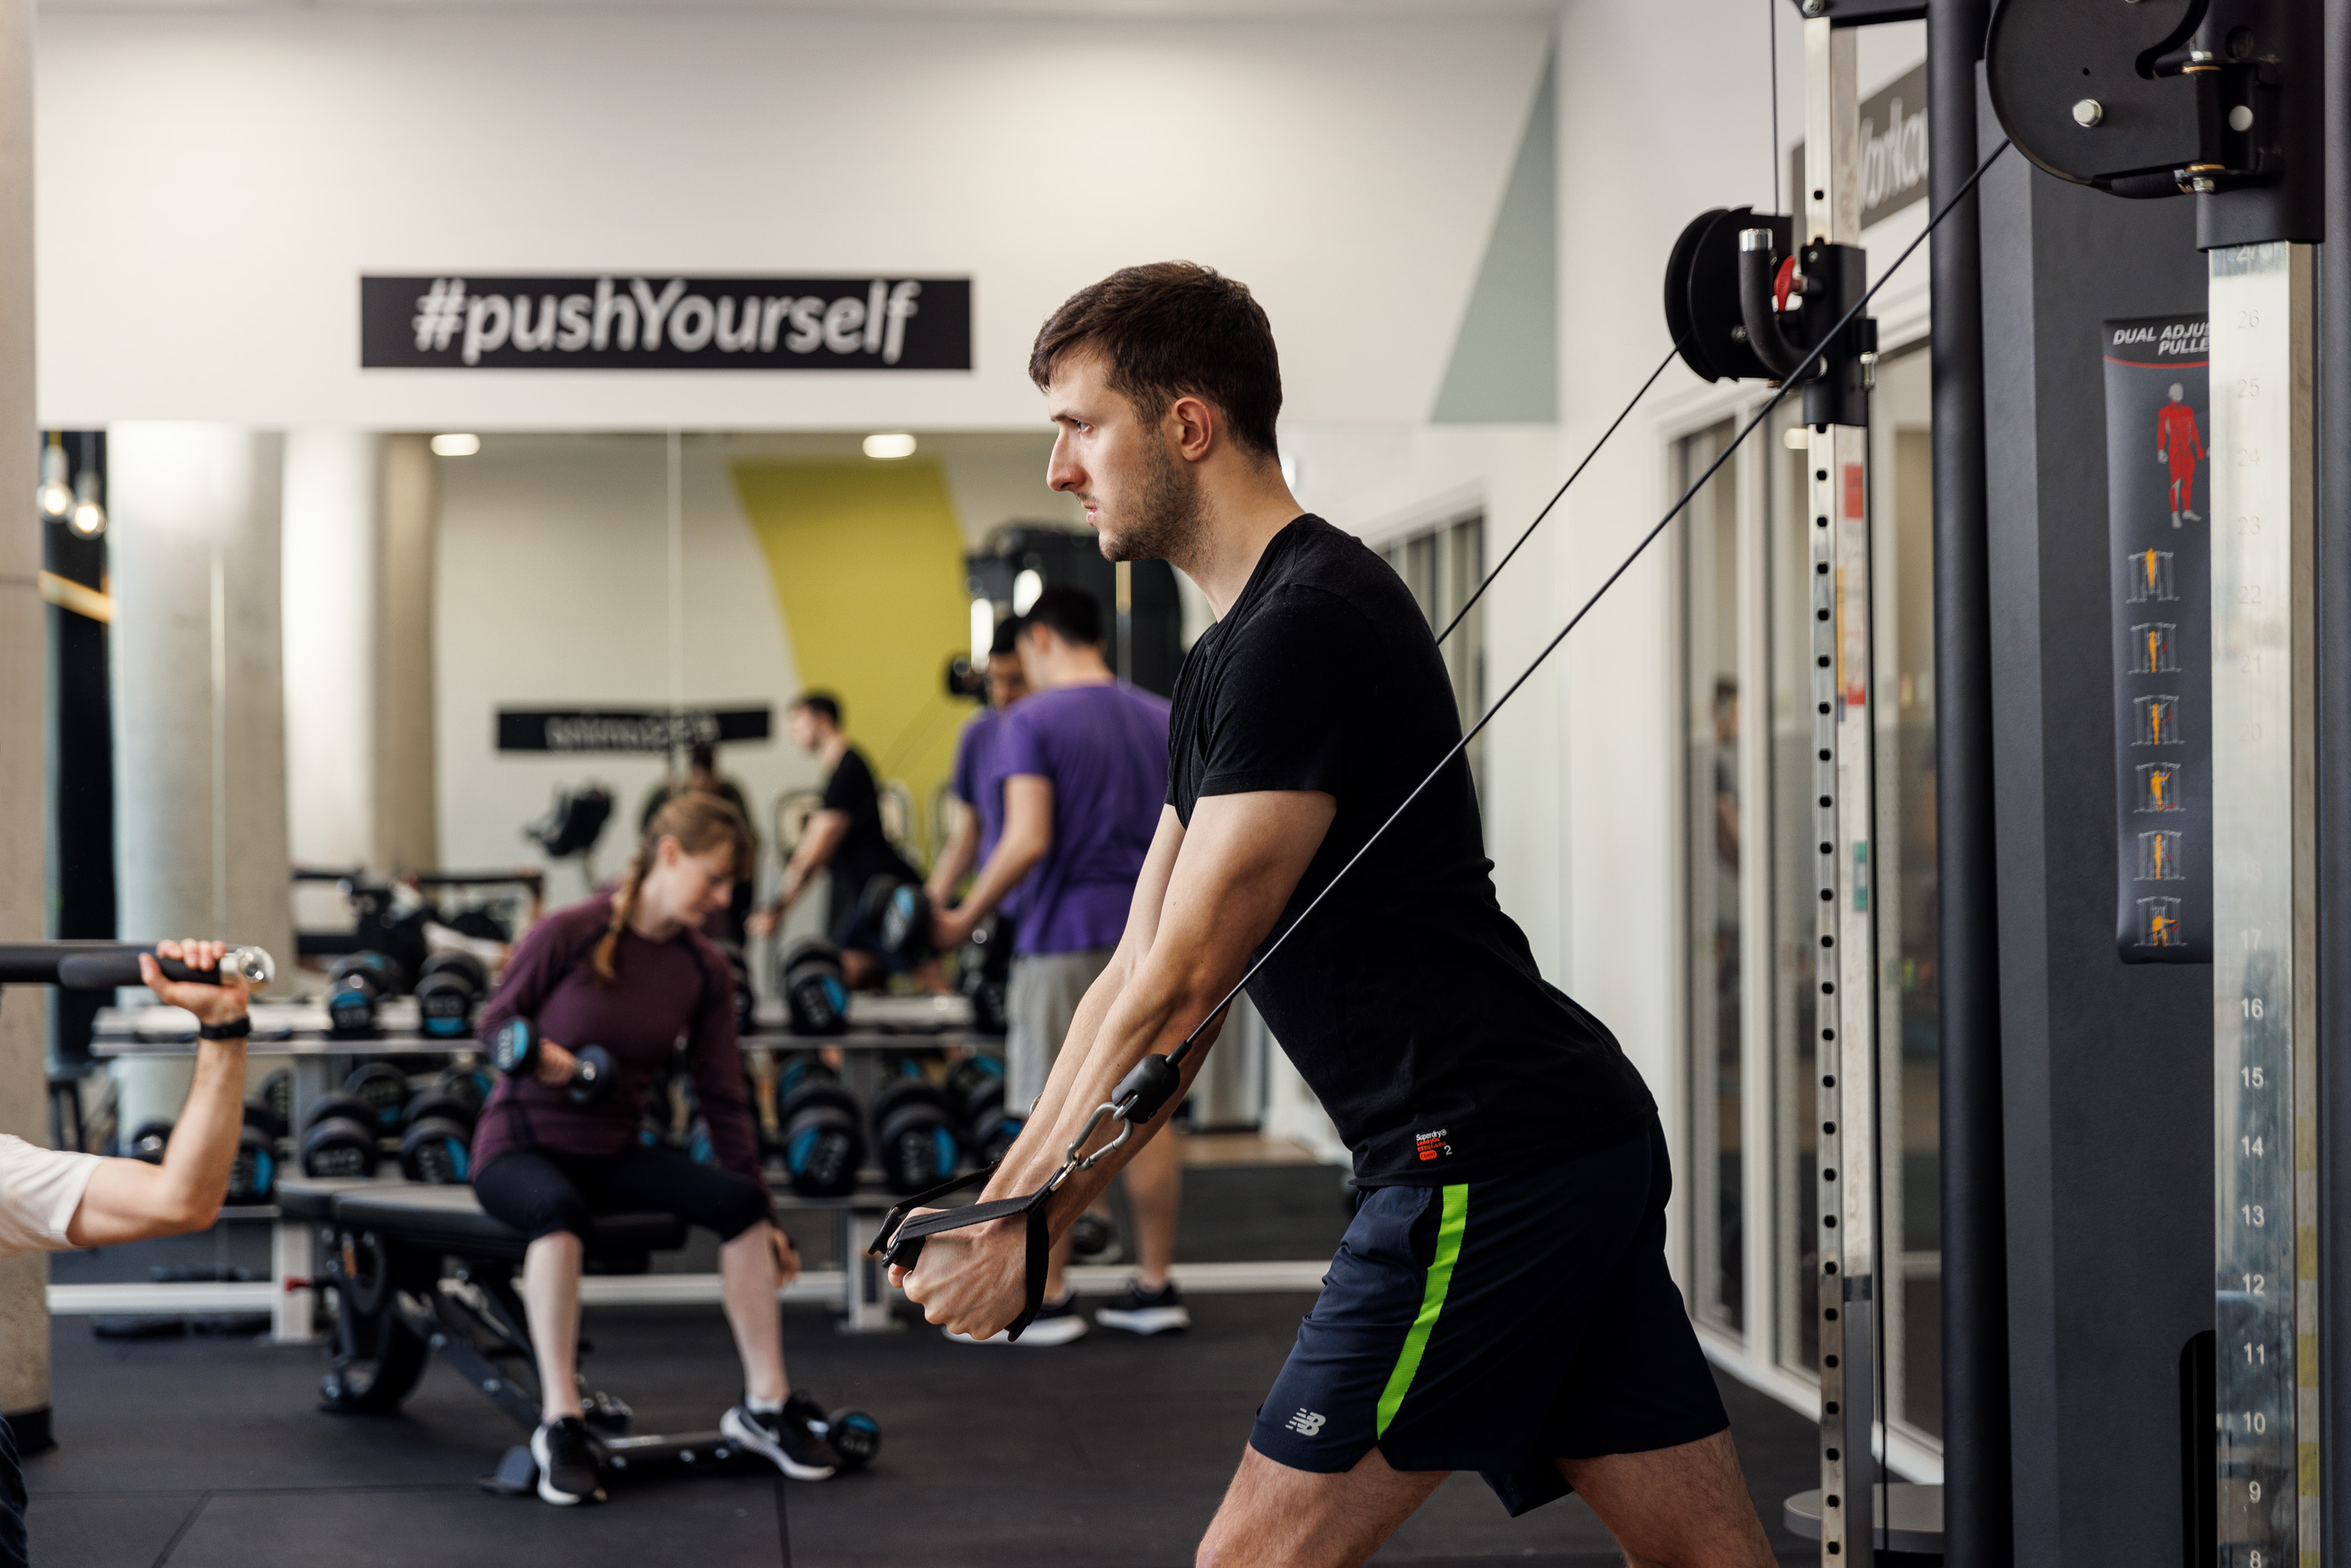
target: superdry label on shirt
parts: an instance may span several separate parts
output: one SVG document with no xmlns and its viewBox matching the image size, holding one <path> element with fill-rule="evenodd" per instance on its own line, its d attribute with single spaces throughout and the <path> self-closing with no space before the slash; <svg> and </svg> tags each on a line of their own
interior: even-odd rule
<svg viewBox="0 0 2351 1568">
<path fill-rule="evenodd" d="M 1414 1137 L 1418 1159 L 1422 1162 L 1434 1161 L 1452 1152 L 1447 1138 L 1447 1129 L 1439 1128 L 1432 1131 L 1415 1133 Z"/>
</svg>

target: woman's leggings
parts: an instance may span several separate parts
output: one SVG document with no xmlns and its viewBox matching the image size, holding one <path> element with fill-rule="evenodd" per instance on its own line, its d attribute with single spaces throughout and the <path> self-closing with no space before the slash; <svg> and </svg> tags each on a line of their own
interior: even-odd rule
<svg viewBox="0 0 2351 1568">
<path fill-rule="evenodd" d="M 587 1238 L 596 1214 L 661 1212 L 715 1231 L 724 1242 L 771 1217 L 768 1196 L 758 1185 L 736 1173 L 698 1164 L 678 1150 L 630 1148 L 611 1155 L 568 1155 L 525 1148 L 504 1153 L 475 1176 L 473 1185 L 484 1210 L 535 1239 L 564 1230 Z"/>
</svg>

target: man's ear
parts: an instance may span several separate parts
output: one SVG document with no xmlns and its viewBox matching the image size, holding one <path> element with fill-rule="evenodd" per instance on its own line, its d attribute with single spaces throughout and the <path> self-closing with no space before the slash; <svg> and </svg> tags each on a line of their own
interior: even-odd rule
<svg viewBox="0 0 2351 1568">
<path fill-rule="evenodd" d="M 1206 459 L 1221 435 L 1221 417 L 1212 405 L 1197 396 L 1186 395 L 1174 400 L 1165 425 L 1178 453 L 1186 461 L 1197 462 Z"/>
</svg>

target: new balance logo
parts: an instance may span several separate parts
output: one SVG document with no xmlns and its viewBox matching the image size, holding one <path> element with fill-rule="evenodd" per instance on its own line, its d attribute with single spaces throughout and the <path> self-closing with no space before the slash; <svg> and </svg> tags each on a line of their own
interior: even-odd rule
<svg viewBox="0 0 2351 1568">
<path fill-rule="evenodd" d="M 1311 1437 L 1318 1435 L 1328 1419 L 1324 1415 L 1301 1408 L 1285 1423 L 1287 1428 Z"/>
</svg>

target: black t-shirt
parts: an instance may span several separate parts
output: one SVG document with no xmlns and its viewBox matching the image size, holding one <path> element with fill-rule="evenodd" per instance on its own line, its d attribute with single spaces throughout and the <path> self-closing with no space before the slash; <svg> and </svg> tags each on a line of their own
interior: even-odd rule
<svg viewBox="0 0 2351 1568">
<path fill-rule="evenodd" d="M 1479 807 L 1466 758 L 1456 758 L 1249 985 L 1250 997 L 1353 1153 L 1356 1180 L 1366 1185 L 1436 1185 L 1483 1180 L 1594 1153 L 1641 1133 L 1655 1112 L 1647 1088 L 1605 1027 L 1541 977 L 1523 932 L 1499 909 L 1484 852 Z M 1267 790 L 1314 790 L 1335 797 L 1338 814 L 1272 935 L 1279 936 L 1462 735 L 1454 694 L 1428 624 L 1395 572 L 1356 539 L 1308 515 L 1273 538 L 1230 612 L 1199 639 L 1181 668 L 1171 720 L 1169 801 L 1186 824 L 1200 796 Z"/>
<path fill-rule="evenodd" d="M 884 873 L 903 881 L 922 880 L 884 836 L 879 808 L 879 795 L 873 773 L 862 753 L 853 746 L 847 749 L 826 784 L 821 801 L 822 810 L 843 812 L 850 825 L 827 862 L 831 875 L 828 926 L 837 934 L 872 877 Z"/>
</svg>

